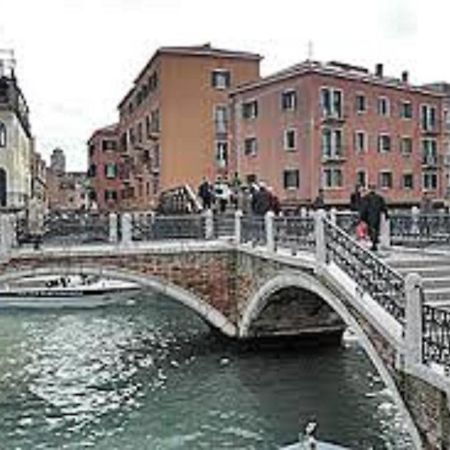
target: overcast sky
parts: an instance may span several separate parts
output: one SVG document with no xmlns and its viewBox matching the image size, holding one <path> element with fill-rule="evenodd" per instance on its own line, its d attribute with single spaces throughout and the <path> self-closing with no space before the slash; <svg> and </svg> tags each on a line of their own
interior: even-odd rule
<svg viewBox="0 0 450 450">
<path fill-rule="evenodd" d="M 84 169 L 86 164 L 86 142 L 93 130 L 118 120 L 117 105 L 130 87 L 135 77 L 157 48 L 166 45 L 196 45 L 208 42 L 219 47 L 257 52 L 263 55 L 262 75 L 306 59 L 309 40 L 313 42 L 313 57 L 320 60 L 341 60 L 373 68 L 377 62 L 384 62 L 386 74 L 399 76 L 402 70 L 409 69 L 412 83 L 421 83 L 450 79 L 450 60 L 448 56 L 448 26 L 450 7 L 445 0 L 277 0 L 58 0 L 0 0 L 0 48 L 13 48 L 16 53 L 18 78 L 30 107 L 32 128 L 37 140 L 37 148 L 47 158 L 55 146 L 63 148 L 67 155 L 69 169 Z"/>
</svg>

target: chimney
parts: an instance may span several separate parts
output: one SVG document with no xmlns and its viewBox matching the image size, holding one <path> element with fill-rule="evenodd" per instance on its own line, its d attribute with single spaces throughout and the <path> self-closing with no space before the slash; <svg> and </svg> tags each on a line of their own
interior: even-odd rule
<svg viewBox="0 0 450 450">
<path fill-rule="evenodd" d="M 383 64 L 379 63 L 377 63 L 375 69 L 375 75 L 378 77 L 382 78 L 383 76 Z"/>
<path fill-rule="evenodd" d="M 409 75 L 408 71 L 403 71 L 401 74 L 401 81 L 404 83 L 408 83 L 409 81 Z"/>
</svg>

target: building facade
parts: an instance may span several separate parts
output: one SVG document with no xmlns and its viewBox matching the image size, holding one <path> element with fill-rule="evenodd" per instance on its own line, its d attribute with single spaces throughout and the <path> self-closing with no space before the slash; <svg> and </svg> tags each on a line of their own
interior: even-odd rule
<svg viewBox="0 0 450 450">
<path fill-rule="evenodd" d="M 26 209 L 31 193 L 31 172 L 33 143 L 29 118 L 29 110 L 24 96 L 21 91 L 14 73 L 14 60 L 12 52 L 0 52 L 0 207 L 16 209 Z"/>
<path fill-rule="evenodd" d="M 31 197 L 36 199 L 37 202 L 44 211 L 46 211 L 48 206 L 47 203 L 47 169 L 46 164 L 42 157 L 39 153 L 33 151 L 32 158 L 32 167 L 31 171 L 32 175 L 31 184 Z"/>
<path fill-rule="evenodd" d="M 91 205 L 101 211 L 117 211 L 120 207 L 119 200 L 123 187 L 120 170 L 123 170 L 123 160 L 120 153 L 118 142 L 118 126 L 115 124 L 95 131 L 88 142 L 88 175 L 90 187 L 90 197 Z"/>
<path fill-rule="evenodd" d="M 147 209 L 155 206 L 160 192 L 182 185 L 189 185 L 195 191 L 204 176 L 212 180 L 221 175 L 225 176 L 229 172 L 230 152 L 230 137 L 229 133 L 230 117 L 228 95 L 232 88 L 259 78 L 260 55 L 213 48 L 207 44 L 199 47 L 163 47 L 156 52 L 137 77 L 132 88 L 119 104 L 120 119 L 118 127 L 120 152 L 123 158 L 121 204 L 125 207 L 136 209 Z"/>
<path fill-rule="evenodd" d="M 367 69 L 337 62 L 325 63 L 307 61 L 260 80 L 237 88 L 231 94 L 233 118 L 233 168 L 245 182 L 256 178 L 267 182 L 285 204 L 309 205 L 323 188 L 326 203 L 332 205 L 348 205 L 350 195 L 356 184 L 365 186 L 376 185 L 391 205 L 406 206 L 419 203 L 425 191 L 437 203 L 442 203 L 446 193 L 446 184 L 444 166 L 444 147 L 445 141 L 443 96 L 428 88 L 412 86 L 405 71 L 399 79 L 384 76 L 381 63 L 372 74 Z"/>
</svg>

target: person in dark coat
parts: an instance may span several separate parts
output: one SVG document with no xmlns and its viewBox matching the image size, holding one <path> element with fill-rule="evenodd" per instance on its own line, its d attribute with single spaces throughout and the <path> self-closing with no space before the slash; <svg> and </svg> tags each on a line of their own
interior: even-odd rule
<svg viewBox="0 0 450 450">
<path fill-rule="evenodd" d="M 369 187 L 369 193 L 364 196 L 361 205 L 361 220 L 367 223 L 369 234 L 372 244 L 371 251 L 377 251 L 378 247 L 380 229 L 381 219 L 381 215 L 384 213 L 387 219 L 388 215 L 387 207 L 384 199 L 381 195 L 377 193 L 374 185 Z"/>
<path fill-rule="evenodd" d="M 252 210 L 255 215 L 259 215 L 261 216 L 265 215 L 268 210 L 269 212 L 270 206 L 270 194 L 265 186 L 261 184 L 258 190 L 253 193 L 252 200 Z"/>
<path fill-rule="evenodd" d="M 312 205 L 313 209 L 315 209 L 316 210 L 325 208 L 324 192 L 323 189 L 319 189 L 318 194 L 314 201 Z"/>
<path fill-rule="evenodd" d="M 212 202 L 213 198 L 212 188 L 210 184 L 205 177 L 203 180 L 198 189 L 198 194 L 202 201 L 203 207 L 205 209 L 210 209 L 211 207 Z"/>
<path fill-rule="evenodd" d="M 362 196 L 361 195 L 361 187 L 358 183 L 355 187 L 355 190 L 351 193 L 350 200 L 350 210 L 356 212 L 360 212 Z"/>
</svg>

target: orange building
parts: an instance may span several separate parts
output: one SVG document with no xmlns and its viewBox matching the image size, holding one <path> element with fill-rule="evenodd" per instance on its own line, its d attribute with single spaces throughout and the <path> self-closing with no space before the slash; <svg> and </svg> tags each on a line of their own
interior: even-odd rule
<svg viewBox="0 0 450 450">
<path fill-rule="evenodd" d="M 235 89 L 231 92 L 233 117 L 233 159 L 231 169 L 237 171 L 244 180 L 260 179 L 270 184 L 284 203 L 309 205 L 322 187 L 324 191 L 326 203 L 336 205 L 348 204 L 351 191 L 357 183 L 363 185 L 376 184 L 391 204 L 402 206 L 417 204 L 426 190 L 437 203 L 442 203 L 446 190 L 446 181 L 444 175 L 444 121 L 443 96 L 431 90 L 411 85 L 406 71 L 399 79 L 384 76 L 382 64 L 378 64 L 374 73 L 370 73 L 367 69 L 337 62 L 323 63 L 308 61 Z"/>
<path fill-rule="evenodd" d="M 161 47 L 153 56 L 137 77 L 132 88 L 119 104 L 120 119 L 118 127 L 119 146 L 124 162 L 121 202 L 124 207 L 143 209 L 154 207 L 161 191 L 186 184 L 196 190 L 204 175 L 212 181 L 219 175 L 225 175 L 229 172 L 230 150 L 230 137 L 229 133 L 230 117 L 228 93 L 235 87 L 259 79 L 259 68 L 261 57 L 257 54 L 213 48 L 208 44 L 202 46 L 186 47 Z"/>
</svg>

